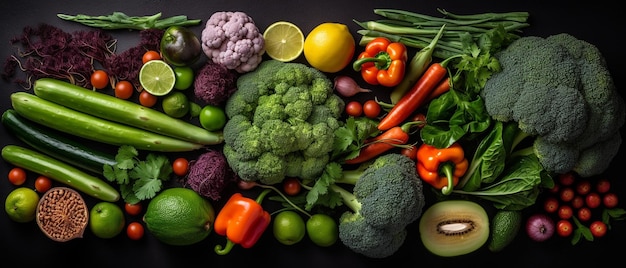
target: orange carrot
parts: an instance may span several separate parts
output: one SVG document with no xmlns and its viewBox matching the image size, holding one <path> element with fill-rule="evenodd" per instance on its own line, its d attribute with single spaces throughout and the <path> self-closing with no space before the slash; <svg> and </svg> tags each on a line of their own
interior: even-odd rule
<svg viewBox="0 0 626 268">
<path fill-rule="evenodd" d="M 400 126 L 396 126 L 367 141 L 365 145 L 361 148 L 357 157 L 343 161 L 346 164 L 359 164 L 374 158 L 395 147 L 406 145 L 409 140 L 409 132 L 411 127 L 421 122 L 409 122 Z"/>
</svg>

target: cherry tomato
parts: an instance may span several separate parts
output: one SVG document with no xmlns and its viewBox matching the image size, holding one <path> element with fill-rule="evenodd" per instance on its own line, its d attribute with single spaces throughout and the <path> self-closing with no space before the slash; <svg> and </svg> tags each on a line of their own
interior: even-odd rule
<svg viewBox="0 0 626 268">
<path fill-rule="evenodd" d="M 589 227 L 591 232 L 594 237 L 602 237 L 606 234 L 607 230 L 607 225 L 603 222 L 599 220 L 595 220 L 597 221 L 592 222 Z"/>
<path fill-rule="evenodd" d="M 548 190 L 550 191 L 548 192 L 556 194 L 560 191 L 560 187 L 561 188 L 559 184 L 554 184 L 554 186 Z"/>
<path fill-rule="evenodd" d="M 587 180 L 583 180 L 576 183 L 576 192 L 581 195 L 585 195 L 589 193 L 590 192 L 592 187 L 590 182 Z"/>
<path fill-rule="evenodd" d="M 562 237 L 567 237 L 572 234 L 574 228 L 573 227 L 572 223 L 568 220 L 567 220 L 562 219 L 557 222 L 556 227 L 557 234 Z"/>
<path fill-rule="evenodd" d="M 558 210 L 558 215 L 560 219 L 570 219 L 573 215 L 573 209 L 568 205 L 561 205 Z"/>
<path fill-rule="evenodd" d="M 8 178 L 10 182 L 14 185 L 18 186 L 24 184 L 27 178 L 27 175 L 25 170 L 21 168 L 18 167 L 14 167 L 9 171 Z"/>
<path fill-rule="evenodd" d="M 601 194 L 604 193 L 608 192 L 610 190 L 611 184 L 609 180 L 607 179 L 599 179 L 596 183 L 596 191 Z"/>
<path fill-rule="evenodd" d="M 564 186 L 569 186 L 573 184 L 575 180 L 574 174 L 570 173 L 560 174 L 558 178 L 560 184 Z"/>
<path fill-rule="evenodd" d="M 412 121 L 417 121 L 422 122 L 421 124 L 417 124 L 416 126 L 421 129 L 422 128 L 425 126 L 427 121 L 426 116 L 424 113 L 417 113 L 412 117 Z"/>
<path fill-rule="evenodd" d="M 300 193 L 301 189 L 301 185 L 298 179 L 297 178 L 289 177 L 290 178 L 286 178 L 283 182 L 283 190 L 287 195 L 294 196 Z"/>
<path fill-rule="evenodd" d="M 374 100 L 367 100 L 363 105 L 363 113 L 364 113 L 366 117 L 373 119 L 377 117 L 378 117 L 381 111 L 381 107 L 379 103 L 378 103 Z"/>
<path fill-rule="evenodd" d="M 559 208 L 559 200 L 555 197 L 549 197 L 545 199 L 544 204 L 544 210 L 549 213 L 555 213 Z"/>
<path fill-rule="evenodd" d="M 139 98 L 139 100 L 140 104 L 146 107 L 153 107 L 156 103 L 158 99 L 157 98 L 157 97 L 144 90 L 140 93 Z"/>
<path fill-rule="evenodd" d="M 199 120 L 202 127 L 210 131 L 214 131 L 222 129 L 225 125 L 227 120 L 226 115 L 224 111 L 221 107 L 212 105 L 205 105 L 201 110 L 199 116 Z"/>
<path fill-rule="evenodd" d="M 52 182 L 51 179 L 45 176 L 41 175 L 36 178 L 34 186 L 35 186 L 36 191 L 40 193 L 44 193 L 48 191 L 52 186 Z"/>
<path fill-rule="evenodd" d="M 348 116 L 358 117 L 362 115 L 363 111 L 363 107 L 360 102 L 356 101 L 350 101 L 346 106 L 345 108 L 346 114 L 350 115 Z"/>
<path fill-rule="evenodd" d="M 577 195 L 571 200 L 571 204 L 574 209 L 578 209 L 584 206 L 585 202 L 583 197 L 579 195 Z"/>
<path fill-rule="evenodd" d="M 142 208 L 143 208 L 141 203 L 137 203 L 133 204 L 125 202 L 124 208 L 127 214 L 134 216 L 138 215 L 142 212 Z"/>
<path fill-rule="evenodd" d="M 92 73 L 90 80 L 93 87 L 97 89 L 102 89 L 108 86 L 110 82 L 108 74 L 103 70 L 97 70 Z"/>
<path fill-rule="evenodd" d="M 581 207 L 581 208 L 577 210 L 577 216 L 579 220 L 584 221 L 588 221 L 591 219 L 592 213 L 591 209 L 587 207 Z"/>
<path fill-rule="evenodd" d="M 175 159 L 172 163 L 172 168 L 174 173 L 179 176 L 183 176 L 187 174 L 189 167 L 189 163 L 187 159 L 182 157 Z"/>
<path fill-rule="evenodd" d="M 592 209 L 596 208 L 600 206 L 602 202 L 602 199 L 599 194 L 595 192 L 592 192 L 585 196 L 585 202 L 588 207 Z"/>
<path fill-rule="evenodd" d="M 145 63 L 151 60 L 160 60 L 161 58 L 161 56 L 159 52 L 158 51 L 150 50 L 146 52 L 145 52 L 142 57 L 142 63 L 146 64 Z"/>
<path fill-rule="evenodd" d="M 408 145 L 410 146 L 404 147 L 401 150 L 401 154 L 402 154 L 408 157 L 412 160 L 416 160 L 417 156 L 417 150 L 416 146 L 412 145 Z"/>
<path fill-rule="evenodd" d="M 605 193 L 602 198 L 602 202 L 605 207 L 608 208 L 613 208 L 617 206 L 619 202 L 619 200 L 617 194 L 612 192 L 608 192 L 610 193 Z"/>
<path fill-rule="evenodd" d="M 565 187 L 561 189 L 560 194 L 560 199 L 565 202 L 569 202 L 574 198 L 575 194 L 575 192 L 573 188 L 569 187 Z"/>
<path fill-rule="evenodd" d="M 122 99 L 129 99 L 132 95 L 134 91 L 135 90 L 133 85 L 128 81 L 119 81 L 116 85 L 114 91 L 116 97 Z"/>
<path fill-rule="evenodd" d="M 130 239 L 135 240 L 139 240 L 143 237 L 144 233 L 144 229 L 143 225 L 139 222 L 131 222 L 127 227 L 127 235 Z"/>
</svg>

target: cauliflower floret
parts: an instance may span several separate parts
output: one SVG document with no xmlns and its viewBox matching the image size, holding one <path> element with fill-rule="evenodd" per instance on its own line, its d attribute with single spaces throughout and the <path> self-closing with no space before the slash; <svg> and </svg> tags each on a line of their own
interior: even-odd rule
<svg viewBox="0 0 626 268">
<path fill-rule="evenodd" d="M 262 56 L 265 52 L 265 46 L 262 34 L 251 17 L 243 12 L 236 12 L 222 11 L 220 12 L 215 12 L 207 21 L 205 28 L 202 32 L 201 40 L 204 53 L 214 62 L 222 65 L 229 69 L 235 70 L 240 73 L 244 73 L 252 71 L 259 65 L 262 60 Z"/>
</svg>

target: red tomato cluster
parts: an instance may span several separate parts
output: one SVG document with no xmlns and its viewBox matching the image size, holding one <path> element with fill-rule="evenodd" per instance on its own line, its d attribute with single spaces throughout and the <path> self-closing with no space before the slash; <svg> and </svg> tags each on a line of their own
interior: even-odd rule
<svg viewBox="0 0 626 268">
<path fill-rule="evenodd" d="M 619 203 L 617 194 L 611 191 L 611 185 L 609 180 L 604 178 L 595 179 L 578 177 L 573 173 L 560 174 L 555 181 L 555 186 L 550 190 L 549 194 L 543 198 L 543 210 L 550 215 L 556 217 L 556 233 L 562 237 L 569 237 L 578 228 L 588 228 L 593 237 L 599 238 L 605 235 L 608 229 L 607 222 L 603 222 L 602 210 L 615 208 Z"/>
</svg>

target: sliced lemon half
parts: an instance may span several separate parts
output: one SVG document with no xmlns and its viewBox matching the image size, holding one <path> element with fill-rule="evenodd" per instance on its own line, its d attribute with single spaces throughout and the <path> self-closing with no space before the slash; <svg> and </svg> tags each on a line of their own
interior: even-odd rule
<svg viewBox="0 0 626 268">
<path fill-rule="evenodd" d="M 300 28 L 291 22 L 283 21 L 277 21 L 270 25 L 265 31 L 263 35 L 265 42 L 265 49 L 267 54 L 273 59 L 285 62 L 293 61 L 301 55 L 304 47 L 304 36 Z"/>
</svg>

